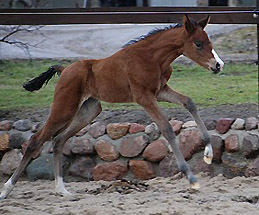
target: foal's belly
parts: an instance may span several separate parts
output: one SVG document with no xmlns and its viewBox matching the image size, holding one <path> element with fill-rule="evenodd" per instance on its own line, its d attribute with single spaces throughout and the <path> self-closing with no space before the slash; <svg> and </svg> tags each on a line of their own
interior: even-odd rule
<svg viewBox="0 0 259 215">
<path fill-rule="evenodd" d="M 115 77 L 106 75 L 102 76 L 95 75 L 94 80 L 94 84 L 91 85 L 90 90 L 91 96 L 99 100 L 111 103 L 124 103 L 133 102 L 133 97 L 127 79 L 124 77 Z"/>
<path fill-rule="evenodd" d="M 97 99 L 101 101 L 103 101 L 111 103 L 124 103 L 133 102 L 133 98 L 132 95 L 127 92 L 117 89 L 119 90 L 113 89 L 114 90 L 109 89 L 105 90 L 96 94 L 94 93 L 92 96 Z"/>
</svg>

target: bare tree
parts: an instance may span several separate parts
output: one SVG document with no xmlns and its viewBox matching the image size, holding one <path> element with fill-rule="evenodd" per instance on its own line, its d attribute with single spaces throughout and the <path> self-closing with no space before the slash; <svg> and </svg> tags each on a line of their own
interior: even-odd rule
<svg viewBox="0 0 259 215">
<path fill-rule="evenodd" d="M 36 43 L 32 43 L 23 41 L 19 39 L 15 39 L 17 38 L 16 36 L 21 33 L 31 34 L 38 33 L 42 35 L 43 35 L 41 31 L 40 33 L 40 29 L 44 26 L 29 26 L 17 25 L 13 26 L 11 25 L 9 26 L 0 26 L 0 30 L 1 32 L 5 32 L 3 37 L 1 38 L 0 39 L 0 43 L 5 43 L 7 44 L 16 46 L 24 51 L 29 57 L 31 60 L 30 48 L 33 47 L 37 47 L 37 45 L 38 45 L 43 42 L 43 41 Z"/>
</svg>

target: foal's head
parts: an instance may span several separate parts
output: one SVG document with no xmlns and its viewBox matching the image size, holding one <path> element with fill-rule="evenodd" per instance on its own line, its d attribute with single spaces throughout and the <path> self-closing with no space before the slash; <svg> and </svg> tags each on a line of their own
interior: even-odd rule
<svg viewBox="0 0 259 215">
<path fill-rule="evenodd" d="M 187 40 L 185 41 L 183 54 L 187 57 L 199 64 L 205 68 L 210 70 L 214 73 L 218 73 L 223 69 L 224 63 L 218 56 L 216 52 L 214 50 L 206 32 L 205 33 L 204 29 L 208 23 L 210 18 L 209 16 L 197 22 L 193 21 L 188 18 L 188 16 L 184 16 L 183 22 L 187 35 Z"/>
</svg>

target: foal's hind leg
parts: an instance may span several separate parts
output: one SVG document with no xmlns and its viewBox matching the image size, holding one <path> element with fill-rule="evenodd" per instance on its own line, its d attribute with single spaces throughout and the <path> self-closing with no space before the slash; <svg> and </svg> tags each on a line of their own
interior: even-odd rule
<svg viewBox="0 0 259 215">
<path fill-rule="evenodd" d="M 158 126 L 162 134 L 167 140 L 171 146 L 177 162 L 179 170 L 183 173 L 185 174 L 189 181 L 192 189 L 199 189 L 199 184 L 197 181 L 197 179 L 192 172 L 189 166 L 185 160 L 177 144 L 176 145 L 175 135 L 173 131 L 171 126 L 166 118 L 163 114 L 156 102 L 156 98 L 155 97 L 152 93 L 144 92 L 144 89 L 140 94 L 139 98 L 136 98 L 136 102 L 142 106 L 147 112 Z"/>
<path fill-rule="evenodd" d="M 82 87 L 81 83 L 82 78 L 79 73 L 73 72 L 71 73 L 67 72 L 61 77 L 56 87 L 55 93 L 50 115 L 44 127 L 33 136 L 29 139 L 29 144 L 21 162 L 16 170 L 9 180 L 5 183 L 2 193 L 1 191 L 0 199 L 6 198 L 13 188 L 21 174 L 24 170 L 34 155 L 39 152 L 41 148 L 45 141 L 49 140 L 56 136 L 57 134 L 66 129 L 73 119 L 79 108 L 79 104 L 82 96 L 80 92 Z M 69 76 L 72 75 L 72 77 Z"/>
<path fill-rule="evenodd" d="M 101 111 L 101 106 L 99 101 L 95 99 L 91 98 L 87 99 L 89 100 L 84 101 L 84 102 L 78 111 L 68 128 L 67 128 L 62 132 L 54 138 L 53 144 L 54 148 L 54 160 L 55 182 L 55 191 L 59 194 L 63 196 L 71 194 L 64 187 L 62 172 L 62 164 L 61 160 L 62 156 L 62 150 L 65 143 L 69 138 L 73 136 L 79 131 L 93 120 Z"/>
<path fill-rule="evenodd" d="M 30 138 L 29 143 L 29 144 L 21 162 L 13 174 L 10 178 L 5 184 L 0 196 L 0 200 L 3 199 L 5 199 L 12 190 L 14 187 L 20 176 L 32 158 L 35 152 L 39 150 L 43 144 L 50 136 L 45 132 L 44 128 L 43 128 L 40 130 L 34 135 Z"/>
<path fill-rule="evenodd" d="M 62 130 L 66 128 L 67 126 L 71 121 L 76 112 L 76 111 L 75 107 L 74 113 L 67 113 L 66 115 L 66 108 L 63 108 L 63 112 L 61 109 L 58 113 L 54 111 L 50 116 L 48 120 L 42 129 L 40 130 L 30 138 L 28 146 L 24 155 L 21 162 L 13 174 L 10 178 L 5 184 L 3 189 L 0 195 L 0 200 L 6 198 L 10 192 L 11 192 L 18 180 L 20 176 L 29 163 L 33 157 L 39 153 L 45 141 L 49 140 L 58 133 Z M 55 122 L 54 124 L 52 118 L 54 114 Z M 65 106 L 69 108 L 69 105 Z"/>
<path fill-rule="evenodd" d="M 211 144 L 210 140 L 210 136 L 204 124 L 199 115 L 195 105 L 191 99 L 173 90 L 167 85 L 166 85 L 164 89 L 160 91 L 158 95 L 157 94 L 157 99 L 160 101 L 166 101 L 168 102 L 181 104 L 190 112 L 194 119 L 201 133 L 201 136 L 202 140 L 206 145 L 204 153 L 204 161 L 209 164 L 211 164 L 213 156 L 213 153 Z"/>
</svg>

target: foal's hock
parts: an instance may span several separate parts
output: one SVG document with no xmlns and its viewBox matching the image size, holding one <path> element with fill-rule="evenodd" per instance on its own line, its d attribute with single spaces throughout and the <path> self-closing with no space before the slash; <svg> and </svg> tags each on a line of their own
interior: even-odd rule
<svg viewBox="0 0 259 215">
<path fill-rule="evenodd" d="M 71 194 L 65 189 L 63 181 L 61 157 L 62 157 L 62 149 L 66 141 L 92 121 L 101 111 L 101 105 L 99 101 L 104 101 L 112 103 L 127 102 L 135 102 L 142 106 L 158 126 L 163 136 L 166 138 L 170 145 L 180 171 L 185 174 L 190 184 L 192 189 L 198 189 L 199 185 L 197 180 L 183 156 L 176 143 L 174 133 L 170 125 L 157 104 L 157 101 L 163 101 L 181 104 L 191 113 L 199 128 L 201 133 L 202 139 L 206 145 L 204 156 L 205 163 L 212 163 L 213 154 L 209 135 L 205 126 L 200 117 L 194 104 L 191 99 L 171 89 L 167 84 L 172 72 L 171 63 L 179 56 L 184 55 L 214 73 L 219 73 L 222 69 L 224 64 L 213 49 L 210 41 L 204 29 L 209 21 L 209 16 L 197 22 L 185 16 L 183 18 L 183 24 L 175 24 L 165 28 L 156 29 L 129 42 L 120 50 L 111 56 L 100 60 L 94 59 L 78 61 L 66 67 L 54 66 L 44 73 L 24 85 L 25 89 L 32 91 L 40 89 L 44 83 L 47 83 L 55 73 L 60 73 L 60 77 L 55 89 L 54 99 L 48 119 L 43 127 L 29 139 L 28 147 L 19 166 L 11 177 L 5 184 L 1 194 L 0 199 L 6 198 L 13 188 L 21 174 L 31 160 L 38 155 L 45 141 L 53 139 L 55 185 L 55 189 L 58 194 L 63 195 Z"/>
</svg>

